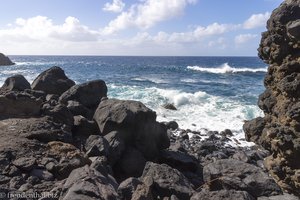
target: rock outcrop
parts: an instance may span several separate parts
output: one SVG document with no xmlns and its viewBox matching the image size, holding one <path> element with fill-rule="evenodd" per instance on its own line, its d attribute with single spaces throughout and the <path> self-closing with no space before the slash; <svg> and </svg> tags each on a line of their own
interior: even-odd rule
<svg viewBox="0 0 300 200">
<path fill-rule="evenodd" d="M 16 64 L 12 62 L 8 57 L 1 53 L 0 54 L 0 66 L 4 66 L 13 65 Z"/>
<path fill-rule="evenodd" d="M 247 139 L 256 143 L 271 151 L 272 154 L 265 160 L 265 165 L 273 177 L 282 188 L 297 195 L 300 195 L 300 100 L 300 0 L 286 0 L 278 8 L 274 10 L 270 18 L 267 23 L 267 31 L 263 33 L 260 45 L 258 50 L 260 58 L 270 65 L 264 81 L 266 89 L 264 93 L 260 95 L 258 105 L 264 111 L 265 117 L 254 119 L 245 123 L 244 128 Z"/>
<path fill-rule="evenodd" d="M 48 94 L 55 94 L 60 95 L 63 93 L 75 84 L 75 82 L 71 80 L 66 76 L 64 72 L 60 67 L 55 66 L 40 74 L 33 82 L 31 86 L 33 90 L 39 90 L 43 91 Z"/>
</svg>

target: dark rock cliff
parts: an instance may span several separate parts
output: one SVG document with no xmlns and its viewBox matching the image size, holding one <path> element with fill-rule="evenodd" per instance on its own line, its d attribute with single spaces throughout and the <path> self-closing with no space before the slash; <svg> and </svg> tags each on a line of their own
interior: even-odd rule
<svg viewBox="0 0 300 200">
<path fill-rule="evenodd" d="M 270 18 L 267 23 L 267 31 L 263 33 L 260 45 L 258 49 L 260 58 L 270 65 L 264 81 L 266 89 L 263 94 L 260 95 L 258 103 L 259 107 L 264 111 L 265 116 L 262 118 L 257 118 L 245 123 L 244 128 L 247 140 L 261 145 L 272 153 L 265 161 L 265 165 L 269 172 L 282 188 L 297 195 L 300 195 L 300 0 L 285 0 L 278 8 L 274 10 Z"/>
</svg>

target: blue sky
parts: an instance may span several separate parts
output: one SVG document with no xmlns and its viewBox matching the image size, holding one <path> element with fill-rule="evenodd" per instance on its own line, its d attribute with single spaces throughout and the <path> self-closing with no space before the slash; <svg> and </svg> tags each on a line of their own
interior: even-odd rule
<svg viewBox="0 0 300 200">
<path fill-rule="evenodd" d="M 260 39 L 260 35 L 265 29 L 265 24 L 271 13 L 283 0 L 127 0 L 25 0 L 6 0 L 2 5 L 2 14 L 0 20 L 0 40 L 1 52 L 12 55 L 155 55 L 168 56 L 172 55 L 193 56 L 255 56 Z"/>
</svg>

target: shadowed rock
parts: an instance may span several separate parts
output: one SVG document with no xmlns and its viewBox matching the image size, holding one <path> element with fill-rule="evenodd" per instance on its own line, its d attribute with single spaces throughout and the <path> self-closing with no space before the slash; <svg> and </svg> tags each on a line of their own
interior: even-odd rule
<svg viewBox="0 0 300 200">
<path fill-rule="evenodd" d="M 14 65 L 15 63 L 12 62 L 8 57 L 1 53 L 0 54 L 0 66 Z"/>
</svg>

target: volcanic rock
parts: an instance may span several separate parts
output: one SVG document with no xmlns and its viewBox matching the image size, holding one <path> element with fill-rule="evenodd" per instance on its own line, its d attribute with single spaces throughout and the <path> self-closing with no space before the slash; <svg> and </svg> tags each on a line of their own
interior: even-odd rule
<svg viewBox="0 0 300 200">
<path fill-rule="evenodd" d="M 48 94 L 55 94 L 60 95 L 74 85 L 75 85 L 75 82 L 71 80 L 66 76 L 64 72 L 60 67 L 55 66 L 41 73 L 33 82 L 31 86 L 33 90 L 39 90 L 43 91 Z"/>
<path fill-rule="evenodd" d="M 94 110 L 96 109 L 100 102 L 102 98 L 107 96 L 107 87 L 104 81 L 102 80 L 95 80 L 93 81 L 92 81 L 77 85 L 75 85 L 61 95 L 60 100 L 60 102 L 67 104 L 67 102 L 71 100 L 79 102 L 82 105 L 89 109 Z"/>
<path fill-rule="evenodd" d="M 0 90 L 3 91 L 24 91 L 26 89 L 31 89 L 30 83 L 27 81 L 23 75 L 14 75 L 14 76 L 7 78 L 4 83 Z"/>
<path fill-rule="evenodd" d="M 271 155 L 265 160 L 265 165 L 273 177 L 281 187 L 288 191 L 300 196 L 300 116 L 300 106 L 299 102 L 300 98 L 300 39 L 299 35 L 300 21 L 300 0 L 285 0 L 278 8 L 274 10 L 270 18 L 267 23 L 267 31 L 263 33 L 260 45 L 258 49 L 260 58 L 270 65 L 264 81 L 266 90 L 259 98 L 259 106 L 264 112 L 264 117 L 255 119 L 248 122 L 244 125 L 244 130 L 248 141 L 252 141 L 271 151 Z"/>
<path fill-rule="evenodd" d="M 1 53 L 0 54 L 0 66 L 14 65 L 15 63 L 12 62 L 8 57 Z"/>
</svg>

